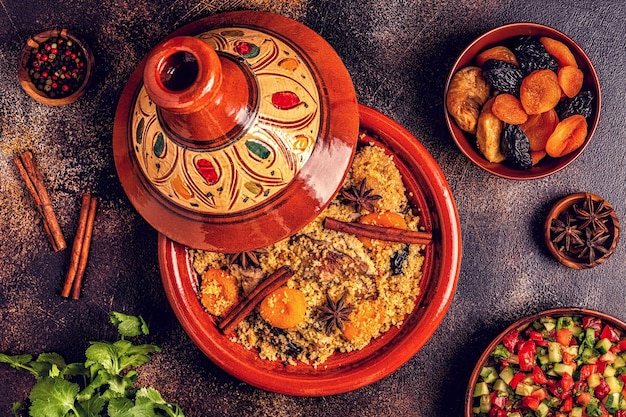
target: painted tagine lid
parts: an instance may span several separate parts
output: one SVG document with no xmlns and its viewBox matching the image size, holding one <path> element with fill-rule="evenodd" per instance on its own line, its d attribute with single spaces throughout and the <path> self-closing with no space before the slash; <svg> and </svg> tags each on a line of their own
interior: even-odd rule
<svg viewBox="0 0 626 417">
<path fill-rule="evenodd" d="M 196 21 L 174 32 L 152 50 L 133 73 L 121 96 L 115 119 L 113 147 L 116 166 L 123 188 L 139 214 L 158 231 L 175 241 L 194 248 L 231 253 L 253 250 L 267 246 L 291 235 L 312 221 L 327 205 L 341 186 L 353 157 L 358 137 L 359 116 L 356 95 L 349 74 L 333 48 L 315 32 L 296 21 L 270 13 L 243 11 L 219 14 Z"/>
</svg>

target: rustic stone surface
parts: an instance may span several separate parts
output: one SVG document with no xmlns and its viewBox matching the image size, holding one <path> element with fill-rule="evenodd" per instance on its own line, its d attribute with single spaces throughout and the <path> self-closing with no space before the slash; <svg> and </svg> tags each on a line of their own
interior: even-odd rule
<svg viewBox="0 0 626 417">
<path fill-rule="evenodd" d="M 626 8 L 621 0 L 571 1 L 564 4 L 534 0 L 470 1 L 368 0 L 346 1 L 162 0 L 139 2 L 127 0 L 28 1 L 0 0 L 0 176 L 0 351 L 13 354 L 56 351 L 72 361 L 81 360 L 88 341 L 115 337 L 106 317 L 110 309 L 144 316 L 151 328 L 150 341 L 164 348 L 142 371 L 142 382 L 158 388 L 168 400 L 180 403 L 188 416 L 424 416 L 460 416 L 467 382 L 474 362 L 493 336 L 519 317 L 550 307 L 577 306 L 602 310 L 626 321 L 626 253 L 623 243 L 605 264 L 587 271 L 572 271 L 553 260 L 542 243 L 541 222 L 552 202 L 571 192 L 590 191 L 610 201 L 622 219 L 626 212 L 626 158 L 623 145 L 626 134 L 623 109 L 626 73 L 625 28 Z M 137 215 L 122 191 L 113 164 L 111 140 L 115 108 L 123 86 L 138 62 L 159 40 L 178 27 L 209 14 L 245 8 L 268 11 L 296 18 L 322 35 L 337 50 L 352 75 L 360 102 L 379 110 L 401 123 L 423 142 L 445 172 L 458 206 L 463 234 L 463 261 L 455 298 L 437 333 L 414 358 L 388 378 L 352 393 L 322 398 L 295 398 L 261 391 L 235 380 L 211 363 L 192 343 L 174 317 L 161 287 L 156 250 L 156 233 Z M 460 50 L 478 34 L 506 22 L 535 21 L 560 29 L 579 43 L 589 54 L 599 72 L 603 93 L 602 118 L 594 140 L 578 160 L 554 176 L 530 182 L 514 182 L 493 177 L 471 164 L 455 147 L 443 122 L 443 90 L 448 71 Z M 56 26 L 68 27 L 90 44 L 97 60 L 95 82 L 85 96 L 73 104 L 56 109 L 36 103 L 21 90 L 15 74 L 16 61 L 24 41 L 31 34 Z M 45 238 L 40 219 L 10 160 L 18 151 L 31 149 L 43 171 L 56 213 L 69 245 L 75 232 L 81 194 L 89 190 L 101 198 L 82 298 L 76 302 L 59 297 L 70 251 L 52 252 Z M 24 400 L 34 380 L 28 375 L 0 365 L 0 415 L 10 415 L 11 403 Z"/>
</svg>

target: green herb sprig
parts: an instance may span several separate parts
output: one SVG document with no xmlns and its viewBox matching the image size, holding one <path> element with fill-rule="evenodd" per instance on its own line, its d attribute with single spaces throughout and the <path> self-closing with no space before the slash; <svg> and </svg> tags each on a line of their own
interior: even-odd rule
<svg viewBox="0 0 626 417">
<path fill-rule="evenodd" d="M 158 346 L 150 344 L 135 344 L 125 339 L 149 334 L 148 326 L 141 316 L 132 316 L 117 312 L 110 312 L 110 321 L 117 329 L 121 339 L 114 342 L 90 342 L 84 363 L 67 363 L 62 356 L 56 353 L 42 353 L 35 358 L 31 355 L 7 355 L 0 352 L 0 363 L 5 363 L 16 369 L 28 371 L 37 379 L 29 395 L 30 406 L 28 410 L 31 417 L 98 417 L 102 416 L 115 417 L 185 417 L 178 405 L 166 402 L 155 388 L 137 386 L 138 374 L 136 369 L 151 360 L 150 354 L 162 351 Z M 13 413 L 17 417 L 22 405 L 16 402 L 13 407 Z"/>
</svg>

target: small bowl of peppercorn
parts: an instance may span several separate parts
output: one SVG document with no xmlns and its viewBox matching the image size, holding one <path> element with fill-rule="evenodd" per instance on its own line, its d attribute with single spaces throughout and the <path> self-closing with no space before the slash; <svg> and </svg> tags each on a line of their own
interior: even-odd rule
<svg viewBox="0 0 626 417">
<path fill-rule="evenodd" d="M 531 22 L 518 22 L 496 27 L 479 36 L 463 50 L 451 68 L 444 93 L 445 107 L 444 116 L 452 138 L 462 153 L 483 170 L 497 176 L 513 180 L 532 180 L 550 175 L 566 167 L 580 155 L 590 142 L 599 121 L 601 106 L 601 93 L 598 75 L 588 55 L 574 40 L 557 29 Z"/>
<path fill-rule="evenodd" d="M 32 36 L 28 39 L 19 59 L 18 78 L 22 87 L 32 98 L 44 104 L 56 106 L 72 103 L 83 95 L 91 82 L 94 68 L 94 56 L 87 44 L 66 29 L 51 29 Z"/>
<path fill-rule="evenodd" d="M 608 202 L 598 195 L 583 192 L 569 195 L 558 201 L 549 212 L 544 223 L 544 235 L 546 243 L 550 252 L 560 263 L 574 269 L 586 269 L 594 267 L 606 261 L 615 250 L 619 239 L 619 222 L 616 212 Z"/>
</svg>

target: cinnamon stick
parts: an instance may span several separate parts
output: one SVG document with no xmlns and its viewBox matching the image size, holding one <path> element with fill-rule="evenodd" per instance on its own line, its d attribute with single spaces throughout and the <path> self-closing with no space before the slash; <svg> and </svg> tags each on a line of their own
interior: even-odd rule
<svg viewBox="0 0 626 417">
<path fill-rule="evenodd" d="M 91 198 L 90 194 L 84 194 L 82 197 L 78 225 L 71 252 L 70 263 L 66 276 L 64 285 L 61 294 L 64 297 L 69 297 L 77 272 L 85 234 L 89 212 Z"/>
<path fill-rule="evenodd" d="M 275 271 L 262 282 L 224 317 L 217 326 L 225 334 L 233 330 L 239 323 L 244 318 L 253 311 L 256 306 L 269 294 L 283 285 L 293 276 L 293 270 L 287 266 L 283 266 Z"/>
<path fill-rule="evenodd" d="M 93 228 L 97 206 L 97 199 L 90 195 L 88 213 L 84 232 L 83 241 L 80 250 L 80 254 L 74 281 L 72 285 L 72 290 L 71 295 L 72 299 L 76 300 L 80 298 L 80 295 L 83 277 L 87 263 L 90 246 L 92 238 Z M 84 197 L 83 201 L 87 199 Z"/>
<path fill-rule="evenodd" d="M 28 190 L 32 197 L 43 220 L 44 229 L 52 247 L 55 252 L 65 249 L 67 245 L 53 209 L 52 204 L 44 184 L 43 176 L 40 171 L 33 158 L 32 152 L 26 151 L 13 159 L 13 161 Z"/>
<path fill-rule="evenodd" d="M 432 240 L 432 233 L 412 230 L 380 226 L 376 225 L 348 222 L 344 222 L 327 216 L 322 223 L 325 228 L 341 232 L 353 234 L 358 236 L 381 240 L 397 242 L 409 244 L 419 244 L 424 245 L 429 244 Z"/>
</svg>

